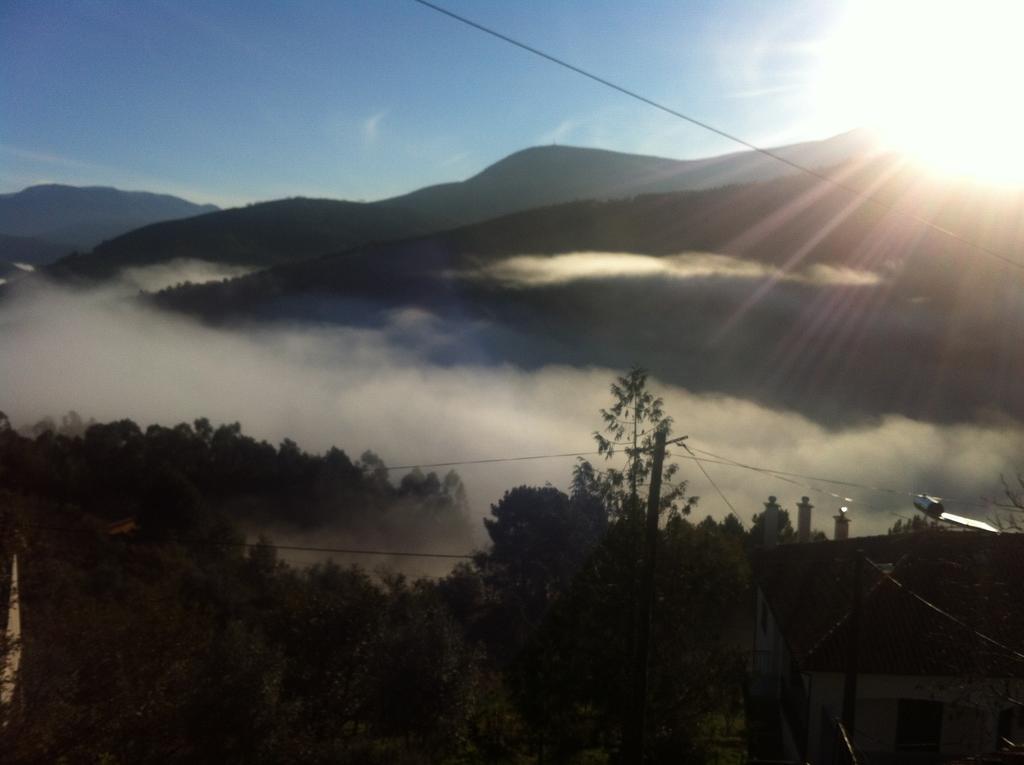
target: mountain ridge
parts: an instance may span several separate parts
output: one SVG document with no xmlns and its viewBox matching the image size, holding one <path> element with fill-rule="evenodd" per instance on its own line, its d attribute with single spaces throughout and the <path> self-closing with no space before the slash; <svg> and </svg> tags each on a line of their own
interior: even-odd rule
<svg viewBox="0 0 1024 765">
<path fill-rule="evenodd" d="M 198 204 L 173 195 L 146 191 L 127 191 L 109 186 L 74 186 L 66 184 L 51 183 L 30 186 L 20 191 L 0 194 L 0 233 L 17 237 L 26 237 L 64 244 L 81 249 L 90 249 L 105 240 L 149 223 L 187 217 L 217 210 L 216 205 Z"/>
<path fill-rule="evenodd" d="M 436 230 L 437 225 L 418 214 L 394 208 L 370 206 L 366 203 L 299 197 L 216 211 L 185 219 L 155 223 L 129 232 L 97 246 L 93 251 L 63 258 L 46 269 L 50 275 L 59 278 L 102 279 L 112 277 L 122 268 L 144 266 L 179 259 L 206 260 L 225 264 L 264 267 L 391 238 L 420 235 Z"/>
<path fill-rule="evenodd" d="M 328 253 L 373 242 L 438 232 L 515 213 L 585 199 L 625 198 L 642 194 L 693 190 L 792 174 L 793 168 L 756 152 L 740 152 L 699 160 L 677 160 L 581 147 L 537 146 L 516 151 L 465 180 L 425 187 L 397 197 L 366 203 L 296 198 L 305 202 L 278 200 L 213 213 L 200 223 L 190 218 L 127 233 L 96 248 L 90 253 L 60 260 L 51 273 L 64 277 L 108 278 L 124 267 L 151 264 L 184 257 L 263 267 Z M 775 150 L 783 155 L 801 157 L 811 163 L 868 151 L 867 136 L 855 131 L 821 141 L 807 142 Z M 309 205 L 320 205 L 323 214 L 314 221 L 324 235 L 319 240 L 309 235 Z M 277 217 L 276 221 L 260 220 L 260 212 Z M 246 219 L 249 230 L 238 227 L 240 217 Z M 326 220 L 331 209 L 337 220 Z"/>
<path fill-rule="evenodd" d="M 374 203 L 399 206 L 439 217 L 447 217 L 461 224 L 472 223 L 513 212 L 583 199 L 623 198 L 639 194 L 694 190 L 775 178 L 799 172 L 792 166 L 761 152 L 744 150 L 706 158 L 683 160 L 595 148 L 559 145 L 526 147 L 501 158 L 465 180 L 432 185 Z M 867 130 L 854 130 L 817 141 L 808 141 L 771 149 L 772 154 L 813 169 L 832 165 L 878 151 L 877 139 Z"/>
</svg>

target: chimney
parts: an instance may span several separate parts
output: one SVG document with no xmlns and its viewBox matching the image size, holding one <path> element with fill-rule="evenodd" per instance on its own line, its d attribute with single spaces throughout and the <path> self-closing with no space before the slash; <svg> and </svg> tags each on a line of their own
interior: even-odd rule
<svg viewBox="0 0 1024 765">
<path fill-rule="evenodd" d="M 849 536 L 849 527 L 850 523 L 849 519 L 846 515 L 848 508 L 844 506 L 841 507 L 838 515 L 834 516 L 835 523 L 834 540 L 846 540 Z"/>
<path fill-rule="evenodd" d="M 770 496 L 764 505 L 765 509 L 763 514 L 764 546 L 766 549 L 776 547 L 778 538 L 778 517 L 779 507 L 774 496 Z"/>
<path fill-rule="evenodd" d="M 811 536 L 811 511 L 814 506 L 810 504 L 808 496 L 803 496 L 801 502 L 797 505 L 798 511 L 798 542 L 802 544 L 810 542 Z"/>
</svg>

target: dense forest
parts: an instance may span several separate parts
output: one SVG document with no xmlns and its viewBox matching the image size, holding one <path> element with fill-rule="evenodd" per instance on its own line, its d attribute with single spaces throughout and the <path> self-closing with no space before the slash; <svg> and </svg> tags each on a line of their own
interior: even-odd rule
<svg viewBox="0 0 1024 765">
<path fill-rule="evenodd" d="M 412 473 L 394 479 L 371 453 L 354 462 L 338 450 L 312 456 L 287 440 L 277 448 L 244 435 L 238 425 L 213 426 L 206 421 L 143 430 L 131 421 L 86 424 L 73 417 L 22 434 L 0 419 L 0 471 L 3 560 L 18 553 L 23 629 L 21 667 L 13 702 L 1 711 L 0 746 L 17 762 L 615 762 L 629 708 L 643 524 L 631 483 L 643 486 L 651 468 L 641 447 L 631 452 L 624 472 L 578 463 L 568 493 L 550 486 L 510 488 L 484 519 L 490 544 L 440 578 L 412 580 L 395 573 L 323 561 L 307 568 L 286 564 L 268 538 L 245 544 L 249 520 L 274 513 L 313 529 L 329 520 L 356 528 L 446 528 L 466 521 L 458 476 Z M 690 522 L 694 502 L 670 467 L 659 544 L 647 721 L 650 761 L 728 762 L 742 747 L 743 640 L 731 637 L 746 608 L 748 538 L 738 520 Z"/>
<path fill-rule="evenodd" d="M 293 198 L 260 203 L 137 228 L 98 245 L 91 252 L 79 253 L 65 257 L 45 270 L 50 276 L 60 279 L 104 279 L 112 277 L 122 268 L 144 266 L 178 259 L 201 259 L 221 263 L 256 267 L 296 261 L 380 240 L 421 235 L 443 228 L 446 221 L 434 220 L 403 209 L 324 199 Z"/>
</svg>

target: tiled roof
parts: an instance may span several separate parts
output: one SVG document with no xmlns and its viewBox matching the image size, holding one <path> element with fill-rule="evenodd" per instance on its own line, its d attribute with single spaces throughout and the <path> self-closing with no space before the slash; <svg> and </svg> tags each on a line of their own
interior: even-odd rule
<svg viewBox="0 0 1024 765">
<path fill-rule="evenodd" d="M 859 672 L 873 674 L 960 676 L 967 674 L 1001 677 L 1024 676 L 1024 535 L 942 531 L 926 531 L 907 534 L 781 546 L 754 554 L 755 579 L 768 601 L 799 668 L 812 671 L 844 671 L 851 631 L 849 617 L 852 604 L 854 562 L 858 549 L 876 564 L 895 564 L 890 579 L 869 564 L 864 565 L 859 660 Z"/>
</svg>

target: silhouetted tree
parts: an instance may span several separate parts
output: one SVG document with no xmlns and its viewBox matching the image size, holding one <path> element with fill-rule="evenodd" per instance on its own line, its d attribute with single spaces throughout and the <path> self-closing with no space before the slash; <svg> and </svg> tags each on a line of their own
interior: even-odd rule
<svg viewBox="0 0 1024 765">
<path fill-rule="evenodd" d="M 743 676 L 742 647 L 730 644 L 726 636 L 735 616 L 735 608 L 722 606 L 731 603 L 741 609 L 749 578 L 742 540 L 717 526 L 695 526 L 676 516 L 659 532 L 659 555 L 649 709 L 652 761 L 704 762 L 700 734 L 718 715 L 738 715 Z M 631 680 L 630 661 L 635 602 L 638 585 L 633 556 L 641 542 L 642 530 L 635 524 L 617 520 L 579 573 L 567 594 L 553 605 L 549 619 L 512 666 L 511 681 L 522 713 L 549 753 L 566 752 L 595 745 L 615 750 L 629 709 Z"/>
<path fill-rule="evenodd" d="M 917 515 L 904 519 L 899 517 L 894 524 L 888 529 L 887 534 L 891 535 L 896 534 L 910 533 L 932 529 L 938 529 L 942 527 L 936 522 L 928 519 L 922 516 Z"/>
<path fill-rule="evenodd" d="M 492 593 L 495 611 L 492 618 L 499 659 L 507 658 L 523 645 L 528 635 L 537 629 L 553 600 L 568 588 L 572 578 L 604 533 L 607 523 L 606 511 L 600 500 L 581 490 L 572 498 L 551 486 L 542 488 L 521 486 L 507 492 L 491 509 L 492 518 L 483 520 L 493 546 L 475 559 L 488 589 Z"/>
</svg>

